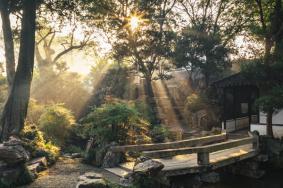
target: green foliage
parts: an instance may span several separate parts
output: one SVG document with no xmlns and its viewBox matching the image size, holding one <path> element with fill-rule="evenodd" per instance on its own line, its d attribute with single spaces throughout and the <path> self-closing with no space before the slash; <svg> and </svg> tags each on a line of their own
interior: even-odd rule
<svg viewBox="0 0 283 188">
<path fill-rule="evenodd" d="M 150 106 L 150 105 L 145 102 L 141 100 L 136 100 L 135 103 L 135 107 L 137 110 L 142 116 L 142 117 L 150 122 L 152 122 L 156 119 L 155 118 L 153 114 L 153 110 Z"/>
<path fill-rule="evenodd" d="M 175 53 L 175 63 L 177 67 L 182 67 L 194 71 L 199 69 L 205 77 L 207 86 L 208 86 L 210 79 L 214 77 L 214 79 L 220 77 L 224 70 L 231 66 L 228 60 L 228 55 L 229 49 L 223 45 L 220 37 L 214 34 L 209 33 L 204 29 L 202 25 L 196 25 L 198 26 L 190 27 L 186 28 L 178 39 L 177 41 Z"/>
<path fill-rule="evenodd" d="M 165 142 L 169 135 L 169 131 L 163 126 L 159 125 L 155 125 L 157 126 L 152 126 L 154 127 L 150 130 L 150 134 L 153 142 L 156 143 L 160 143 Z"/>
<path fill-rule="evenodd" d="M 282 109 L 283 105 L 283 86 L 275 86 L 267 93 L 269 94 L 260 97 L 256 100 L 256 104 L 260 109 L 262 111 L 266 113 L 267 113 L 270 111 L 274 112 L 277 110 L 278 110 Z"/>
<path fill-rule="evenodd" d="M 246 78 L 252 82 L 256 83 L 261 89 L 261 97 L 259 97 L 256 101 L 256 105 L 264 112 L 273 112 L 282 108 L 283 106 L 283 63 L 279 62 L 280 63 L 275 63 L 270 65 L 264 64 L 262 60 L 257 60 L 253 62 L 242 66 L 242 72 Z"/>
<path fill-rule="evenodd" d="M 135 108 L 126 103 L 118 101 L 114 101 L 105 104 L 98 108 L 96 108 L 83 119 L 82 122 L 86 128 L 86 132 L 89 137 L 95 137 L 96 143 L 99 144 L 103 144 L 107 143 L 116 142 L 122 145 L 126 144 L 135 143 L 138 139 L 138 135 L 143 135 L 147 133 L 148 126 L 148 122 L 141 118 L 141 116 Z"/>
<path fill-rule="evenodd" d="M 64 152 L 67 153 L 83 153 L 83 151 L 80 147 L 72 145 L 67 146 L 65 149 L 64 147 Z"/>
<path fill-rule="evenodd" d="M 24 128 L 21 133 L 21 136 L 25 142 L 25 147 L 30 153 L 32 158 L 42 157 L 46 157 L 49 164 L 53 164 L 56 160 L 59 155 L 60 149 L 60 148 L 54 145 L 49 141 L 45 140 L 42 132 L 38 130 L 39 129 L 35 126 L 31 124 L 26 123 L 25 127 Z"/>
<path fill-rule="evenodd" d="M 100 64 L 98 64 L 98 67 L 93 67 L 92 72 L 91 70 L 91 75 L 93 91 L 93 95 L 89 101 L 87 106 L 99 106 L 105 103 L 108 96 L 109 97 L 110 96 L 114 98 L 118 98 L 123 99 L 125 94 L 126 90 L 125 86 L 127 86 L 129 73 L 127 68 L 125 67 L 121 67 L 113 65 L 107 65 L 105 61 L 104 63 Z M 91 109 L 86 109 L 80 114 L 83 115 L 87 115 L 87 113 L 89 113 Z M 101 71 L 99 67 L 104 67 Z M 107 66 L 111 66 L 108 69 Z"/>
<path fill-rule="evenodd" d="M 75 122 L 75 119 L 70 110 L 66 109 L 63 105 L 59 104 L 57 104 L 50 106 L 46 107 L 46 108 L 43 113 L 40 117 L 39 122 L 39 128 L 44 134 L 44 136 L 53 142 L 57 145 L 64 147 L 66 143 L 66 141 L 70 134 L 70 131 Z"/>
<path fill-rule="evenodd" d="M 99 27 L 106 31 L 112 37 L 109 37 L 110 41 L 113 45 L 113 57 L 119 62 L 129 63 L 132 65 L 139 65 L 140 67 L 139 71 L 147 78 L 151 79 L 154 71 L 158 71 L 160 67 L 166 67 L 162 65 L 168 65 L 168 59 L 170 59 L 174 36 L 175 34 L 171 26 L 174 24 L 174 18 L 170 17 L 172 14 L 172 7 L 177 2 L 161 1 L 121 1 L 110 0 L 108 1 L 100 1 L 96 3 L 92 1 L 85 1 L 81 3 L 88 17 L 95 19 L 94 25 Z M 142 15 L 136 15 L 142 20 L 139 24 L 139 26 L 136 30 L 132 30 L 129 23 L 132 15 L 140 13 Z M 162 76 L 165 72 L 160 71 L 158 76 Z M 127 11 L 126 11 L 121 7 L 127 7 Z M 100 21 L 102 22 L 96 21 L 98 17 Z M 99 10 L 98 15 L 96 10 Z"/>
</svg>

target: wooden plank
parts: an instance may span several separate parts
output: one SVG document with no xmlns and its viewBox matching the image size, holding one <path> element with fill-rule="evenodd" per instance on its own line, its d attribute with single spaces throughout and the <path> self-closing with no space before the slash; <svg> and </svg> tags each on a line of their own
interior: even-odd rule
<svg viewBox="0 0 283 188">
<path fill-rule="evenodd" d="M 162 143 L 156 144 L 148 144 L 134 145 L 118 146 L 114 146 L 110 148 L 111 151 L 116 152 L 123 152 L 132 151 L 139 152 L 143 151 L 160 150 L 175 148 L 189 147 L 199 145 L 203 145 L 218 142 L 223 141 L 227 139 L 227 137 L 226 133 L 222 133 L 222 134 L 215 135 L 197 138 L 183 140 L 179 141 Z"/>
<path fill-rule="evenodd" d="M 242 145 L 249 144 L 255 142 L 255 138 L 253 137 L 248 137 L 246 138 L 240 139 L 227 141 L 225 142 L 213 144 L 212 145 L 193 147 L 189 147 L 173 149 L 160 150 L 152 151 L 144 151 L 143 154 L 145 156 L 153 158 L 163 158 L 170 157 L 178 155 L 190 154 L 195 153 L 209 153 L 217 151 L 231 148 L 236 147 Z"/>
</svg>

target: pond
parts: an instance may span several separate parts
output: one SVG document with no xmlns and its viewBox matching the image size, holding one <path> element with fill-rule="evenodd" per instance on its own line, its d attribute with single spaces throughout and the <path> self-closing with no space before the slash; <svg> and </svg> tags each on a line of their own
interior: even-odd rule
<svg viewBox="0 0 283 188">
<path fill-rule="evenodd" d="M 266 175 L 263 178 L 259 179 L 253 179 L 245 177 L 239 176 L 227 175 L 223 175 L 221 179 L 221 182 L 216 184 L 205 184 L 200 187 L 203 188 L 283 188 L 283 171 L 282 169 L 280 170 L 272 170 L 266 171 Z"/>
</svg>

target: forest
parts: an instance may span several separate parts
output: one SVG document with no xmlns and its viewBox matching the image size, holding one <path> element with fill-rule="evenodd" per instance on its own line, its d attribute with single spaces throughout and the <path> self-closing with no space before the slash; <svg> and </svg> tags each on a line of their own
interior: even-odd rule
<svg viewBox="0 0 283 188">
<path fill-rule="evenodd" d="M 233 182 L 234 177 L 222 178 L 231 172 L 250 177 L 259 177 L 258 162 L 264 157 L 268 158 L 264 164 L 266 176 L 260 175 L 265 188 L 272 181 L 270 188 L 282 188 L 283 149 L 282 145 L 283 129 L 283 72 L 283 0 L 0 0 L 0 188 L 26 187 L 103 188 L 125 187 L 148 188 L 166 187 L 179 188 L 185 187 L 214 188 L 229 188 L 259 186 L 253 180 L 245 179 L 248 184 L 238 184 L 242 178 Z M 222 169 L 207 172 L 208 167 L 196 172 L 179 175 L 165 176 L 163 172 L 170 168 L 163 161 L 170 160 L 159 156 L 170 155 L 172 159 L 180 160 L 190 154 L 197 154 L 196 163 L 201 167 L 199 159 L 202 153 L 208 153 L 208 164 L 212 161 L 214 149 L 204 152 L 204 148 L 221 144 L 233 147 L 241 147 L 230 142 L 240 143 L 253 137 L 252 146 L 254 150 L 256 138 L 259 146 L 255 151 L 256 155 L 240 162 L 245 169 L 237 170 L 238 163 Z M 117 166 L 128 174 L 118 178 L 120 172 L 116 172 Z M 129 172 L 123 164 L 133 164 Z M 157 160 L 147 157 L 158 154 Z M 201 140 L 212 139 L 208 142 Z M 192 153 L 183 153 L 188 150 Z"/>
</svg>

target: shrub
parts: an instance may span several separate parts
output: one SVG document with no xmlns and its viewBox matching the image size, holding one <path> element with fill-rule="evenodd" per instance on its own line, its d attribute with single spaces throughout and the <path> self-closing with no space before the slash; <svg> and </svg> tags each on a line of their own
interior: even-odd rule
<svg viewBox="0 0 283 188">
<path fill-rule="evenodd" d="M 26 149 L 30 152 L 32 158 L 42 157 L 46 157 L 48 161 L 49 164 L 53 164 L 59 155 L 60 151 L 60 148 L 54 145 L 50 142 L 46 141 L 43 136 L 43 134 L 41 131 L 40 132 L 36 126 L 30 124 L 26 124 L 24 127 L 23 132 L 22 130 L 21 135 L 24 141 L 25 141 L 25 145 Z"/>
<path fill-rule="evenodd" d="M 86 156 L 86 161 L 97 166 L 100 166 L 109 146 L 114 142 L 120 145 L 142 143 L 148 143 L 152 140 L 147 136 L 148 132 L 149 124 L 148 122 L 144 120 L 134 107 L 127 103 L 120 101 L 112 101 L 106 104 L 105 104 L 98 108 L 93 109 L 93 111 L 86 116 L 82 121 L 84 128 L 83 133 L 88 137 L 93 137 L 95 140 L 95 147 L 92 147 Z"/>
<path fill-rule="evenodd" d="M 118 101 L 105 104 L 98 108 L 95 108 L 92 112 L 88 114 L 86 118 L 82 121 L 86 128 L 86 134 L 89 134 L 89 137 L 95 137 L 96 143 L 102 144 L 107 143 L 116 142 L 121 145 L 126 144 L 131 144 L 135 143 L 137 138 L 142 135 L 146 135 L 148 131 L 149 123 L 143 119 L 136 109 L 128 104 Z"/>
<path fill-rule="evenodd" d="M 156 127 L 155 125 L 151 131 L 150 130 L 151 137 L 153 142 L 158 143 L 166 142 L 165 141 L 166 139 L 169 135 L 169 131 L 164 127 L 160 125 L 156 125 Z"/>
<path fill-rule="evenodd" d="M 62 104 L 55 104 L 57 105 L 53 105 L 46 108 L 43 113 L 40 117 L 39 122 L 39 129 L 43 132 L 45 137 L 53 142 L 57 145 L 63 147 L 65 146 L 66 141 L 70 135 L 70 131 L 75 122 L 75 119 L 71 112 L 68 109 L 64 108 Z"/>
</svg>

